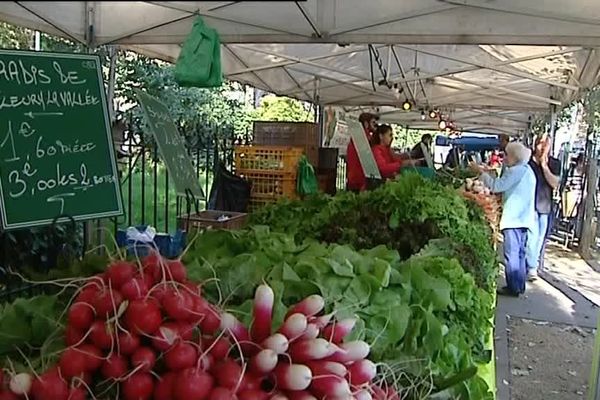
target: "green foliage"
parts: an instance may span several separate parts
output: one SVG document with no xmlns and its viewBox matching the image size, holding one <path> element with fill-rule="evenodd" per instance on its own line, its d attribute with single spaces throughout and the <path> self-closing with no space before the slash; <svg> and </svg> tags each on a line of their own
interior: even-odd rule
<svg viewBox="0 0 600 400">
<path fill-rule="evenodd" d="M 186 256 L 189 277 L 204 282 L 203 294 L 212 301 L 219 302 L 226 298 L 225 307 L 237 312 L 249 324 L 254 289 L 263 282 L 267 282 L 276 292 L 275 325 L 281 324 L 285 311 L 284 305 L 290 305 L 311 294 L 320 294 L 326 299 L 327 312 L 336 311 L 338 319 L 356 315 L 361 319 L 353 335 L 372 344 L 370 358 L 377 362 L 402 363 L 402 371 L 414 378 L 433 374 L 440 380 L 445 380 L 481 361 L 489 361 L 489 355 L 484 349 L 486 334 L 490 330 L 491 296 L 477 287 L 471 275 L 465 273 L 457 261 L 439 257 L 416 256 L 403 263 L 398 252 L 379 246 L 368 250 L 356 251 L 346 245 L 328 245 L 311 241 L 299 244 L 289 235 L 271 232 L 267 227 L 257 226 L 242 232 L 210 231 L 200 236 Z M 474 394 L 463 398 L 488 399 L 487 387 L 477 378 L 472 378 L 453 389 L 453 394 L 461 396 L 469 390 Z M 414 391 L 435 390 L 428 382 Z M 402 396 L 408 399 L 417 394 L 411 392 Z"/>
<path fill-rule="evenodd" d="M 314 111 L 305 104 L 297 100 L 286 97 L 280 97 L 273 95 L 269 95 L 262 98 L 260 107 L 257 108 L 255 112 L 255 120 L 264 121 L 276 121 L 299 122 L 314 122 Z"/>
<path fill-rule="evenodd" d="M 25 28 L 19 27 L 14 26 L 0 21 L 0 48 L 9 49 L 29 49 L 33 41 L 33 32 Z"/>
<path fill-rule="evenodd" d="M 461 259 L 464 268 L 473 274 L 479 286 L 488 290 L 494 286 L 497 273 L 496 255 L 491 243 L 491 231 L 481 212 L 478 212 L 453 189 L 415 174 L 405 174 L 397 181 L 391 182 L 373 191 L 358 194 L 342 193 L 332 198 L 320 196 L 304 201 L 287 201 L 267 207 L 251 216 L 251 224 L 267 225 L 276 231 L 292 233 L 298 239 L 314 238 L 329 243 L 348 244 L 358 249 L 367 249 L 382 245 L 395 249 L 405 259 L 419 251 L 432 239 L 447 237 L 465 247 L 461 254 L 469 254 Z"/>
<path fill-rule="evenodd" d="M 83 248 L 83 234 L 81 225 L 76 225 L 74 229 L 70 223 L 52 226 L 1 232 L 0 239 L 4 245 L 4 265 L 18 270 L 25 266 L 38 270 L 53 266 L 63 260 L 71 261 L 81 253 Z"/>
<path fill-rule="evenodd" d="M 415 145 L 421 141 L 422 135 L 429 133 L 435 138 L 435 136 L 440 133 L 436 131 L 430 131 L 414 129 L 406 128 L 402 126 L 398 125 L 392 125 L 394 132 L 394 138 L 393 147 L 397 148 L 406 149 L 412 149 Z"/>
<path fill-rule="evenodd" d="M 457 189 L 462 186 L 467 178 L 474 178 L 478 175 L 469 169 L 455 169 L 450 171 L 445 169 L 441 169 L 436 171 L 435 180 L 441 184 L 447 186 L 451 186 Z"/>
<path fill-rule="evenodd" d="M 44 369 L 42 364 L 47 363 L 49 359 L 53 358 L 56 351 L 64 347 L 64 343 L 59 339 L 63 330 L 60 320 L 64 305 L 54 296 L 42 295 L 27 299 L 20 298 L 11 303 L 0 306 L 0 358 L 0 367 L 8 367 L 5 360 L 10 359 L 17 371 L 30 371 L 21 354 L 25 355 L 37 371 Z M 16 351 L 17 347 L 21 352 Z"/>
<path fill-rule="evenodd" d="M 135 95 L 135 89 L 143 89 L 149 94 L 158 98 L 166 105 L 179 129 L 187 135 L 206 136 L 213 133 L 209 129 L 214 126 L 229 127 L 239 133 L 246 133 L 250 123 L 247 111 L 241 102 L 233 96 L 234 84 L 228 83 L 219 88 L 210 89 L 188 88 L 179 86 L 174 78 L 174 67 L 169 64 L 127 51 L 119 59 L 117 66 L 117 76 L 115 88 L 115 97 L 121 100 L 121 107 L 128 108 L 133 107 L 131 110 L 135 116 L 140 116 Z"/>
</svg>

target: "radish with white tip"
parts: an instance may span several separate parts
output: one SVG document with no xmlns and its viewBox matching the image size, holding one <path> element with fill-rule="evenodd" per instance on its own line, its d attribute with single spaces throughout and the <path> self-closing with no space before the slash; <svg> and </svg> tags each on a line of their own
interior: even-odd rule
<svg viewBox="0 0 600 400">
<path fill-rule="evenodd" d="M 15 375 L 10 379 L 9 386 L 10 390 L 15 394 L 20 396 L 24 396 L 29 394 L 32 385 L 33 379 L 31 375 L 27 373 L 20 373 Z"/>
<path fill-rule="evenodd" d="M 295 340 L 299 337 L 304 333 L 306 329 L 308 324 L 306 316 L 300 313 L 296 313 L 291 315 L 285 320 L 283 324 L 280 328 L 278 332 L 282 334 L 286 337 L 291 341 Z"/>
<path fill-rule="evenodd" d="M 312 379 L 312 372 L 307 366 L 300 364 L 279 364 L 275 369 L 274 374 L 275 372 L 276 383 L 277 387 L 283 390 L 296 391 L 305 390 L 310 386 Z"/>
<path fill-rule="evenodd" d="M 254 342 L 259 343 L 261 342 L 271 335 L 272 315 L 274 303 L 274 294 L 272 289 L 267 285 L 261 285 L 256 289 L 253 307 L 253 320 L 251 328 L 251 337 Z"/>
<path fill-rule="evenodd" d="M 282 354 L 286 353 L 289 347 L 289 341 L 283 334 L 279 333 L 275 333 L 264 341 L 262 343 L 262 347 L 265 349 L 270 349 L 274 351 L 278 354 Z"/>
<path fill-rule="evenodd" d="M 286 315 L 286 318 L 291 315 L 295 313 L 300 313 L 308 317 L 311 317 L 317 314 L 323 310 L 325 302 L 322 296 L 318 295 L 311 295 L 295 305 L 291 307 Z"/>
</svg>

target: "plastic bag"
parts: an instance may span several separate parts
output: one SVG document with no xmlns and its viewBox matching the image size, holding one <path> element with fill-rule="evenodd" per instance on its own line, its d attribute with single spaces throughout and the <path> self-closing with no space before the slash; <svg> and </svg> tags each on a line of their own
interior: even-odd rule
<svg viewBox="0 0 600 400">
<path fill-rule="evenodd" d="M 175 68 L 175 79 L 181 86 L 202 87 L 216 87 L 222 84 L 221 56 L 220 51 L 220 41 L 218 33 L 213 29 L 205 25 L 202 18 L 198 17 L 195 21 L 191 31 L 182 46 Z"/>
<path fill-rule="evenodd" d="M 306 156 L 302 156 L 300 160 L 298 165 L 297 188 L 297 192 L 301 195 L 309 195 L 318 193 L 318 181 L 312 165 L 307 160 Z"/>
<path fill-rule="evenodd" d="M 127 228 L 126 232 L 126 236 L 127 240 L 137 242 L 148 243 L 152 243 L 156 235 L 156 228 L 149 226 L 147 226 L 143 229 L 136 227 L 131 227 Z"/>
<path fill-rule="evenodd" d="M 210 210 L 214 210 L 246 213 L 247 211 L 251 190 L 251 184 L 245 180 L 229 172 L 220 161 L 215 167 L 213 184 L 210 191 L 209 200 L 207 208 Z"/>
</svg>

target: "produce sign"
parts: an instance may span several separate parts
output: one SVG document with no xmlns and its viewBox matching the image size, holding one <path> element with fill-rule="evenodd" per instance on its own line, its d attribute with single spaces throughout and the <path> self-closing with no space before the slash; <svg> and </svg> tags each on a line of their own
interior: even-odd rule
<svg viewBox="0 0 600 400">
<path fill-rule="evenodd" d="M 93 55 L 73 54 L 57 54 L 0 50 L 0 82 L 2 89 L 0 96 L 0 192 L 2 224 L 5 229 L 10 229 L 51 224 L 56 217 L 67 215 L 79 220 L 116 216 L 123 213 L 122 203 L 99 58 Z"/>
<path fill-rule="evenodd" d="M 200 184 L 191 159 L 186 149 L 184 140 L 178 131 L 165 105 L 155 98 L 141 91 L 137 91 L 137 97 L 145 116 L 149 127 L 155 138 L 161 154 L 175 185 L 178 195 L 183 196 L 193 195 L 194 199 L 199 200 L 203 200 L 205 196 Z"/>
<path fill-rule="evenodd" d="M 168 261 L 153 253 L 139 264 L 122 261 L 112 262 L 105 272 L 89 279 L 77 292 L 67 312 L 67 321 L 64 339 L 67 347 L 60 351 L 56 365 L 43 367 L 35 375 L 31 371 L 17 371 L 12 362 L 0 375 L 0 399 L 66 400 L 89 399 L 160 400 L 221 400 L 316 399 L 401 400 L 396 390 L 381 380 L 376 382 L 378 367 L 367 359 L 371 348 L 366 342 L 351 338 L 357 319 L 339 319 L 335 314 L 325 314 L 326 301 L 319 295 L 308 296 L 285 310 L 281 322 L 274 321 L 273 313 L 276 297 L 270 286 L 263 284 L 258 286 L 251 301 L 251 324 L 244 325 L 234 314 L 224 311 L 203 297 L 201 287 L 187 279 L 187 270 L 179 260 Z M 38 328 L 48 327 L 48 323 L 39 322 Z M 15 331 L 16 327 L 6 326 L 7 332 Z M 29 336 L 29 344 L 40 343 Z M 20 317 L 15 315 L 11 321 L 17 322 Z M 5 315 L 0 322 L 7 326 Z M 37 335 L 48 333 L 40 330 Z"/>
</svg>

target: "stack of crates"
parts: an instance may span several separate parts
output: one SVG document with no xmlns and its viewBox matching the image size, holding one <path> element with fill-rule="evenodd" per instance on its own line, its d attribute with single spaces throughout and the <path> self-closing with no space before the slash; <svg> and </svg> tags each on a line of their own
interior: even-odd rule
<svg viewBox="0 0 600 400">
<path fill-rule="evenodd" d="M 304 150 L 300 147 L 278 146 L 236 146 L 235 151 L 235 171 L 237 175 L 249 181 L 252 186 L 249 208 L 250 212 L 255 210 L 265 205 L 273 203 L 282 198 L 297 199 L 296 193 L 298 164 Z"/>
<path fill-rule="evenodd" d="M 319 143 L 320 145 L 318 125 L 313 123 L 303 122 L 275 122 L 255 121 L 253 128 L 253 144 L 263 146 L 290 146 L 303 148 L 306 157 L 313 167 L 317 168 L 319 161 Z"/>
</svg>

